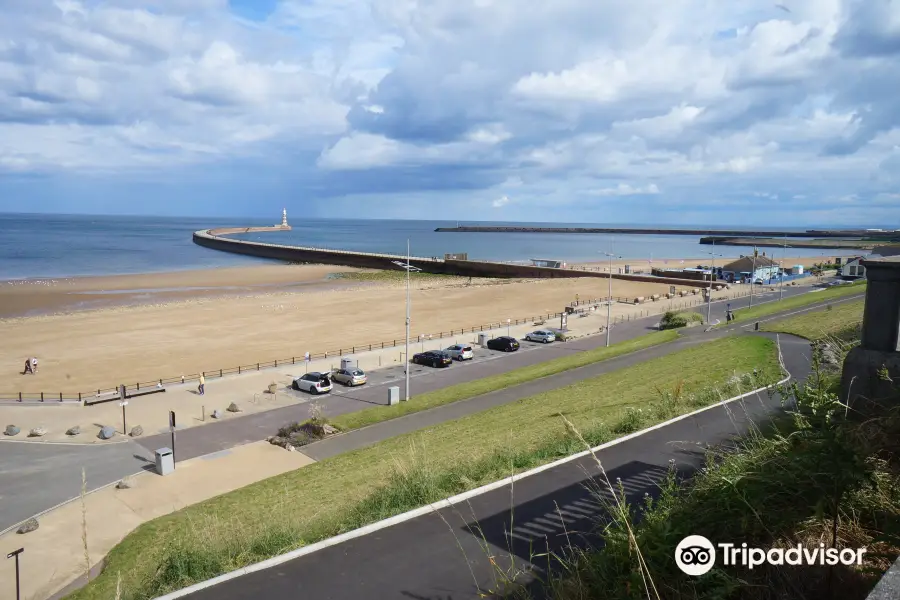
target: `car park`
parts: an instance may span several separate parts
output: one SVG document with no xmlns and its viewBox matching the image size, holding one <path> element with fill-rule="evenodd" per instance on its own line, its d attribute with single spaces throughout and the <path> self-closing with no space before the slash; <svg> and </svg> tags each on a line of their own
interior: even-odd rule
<svg viewBox="0 0 900 600">
<path fill-rule="evenodd" d="M 304 391 L 313 394 L 320 394 L 330 392 L 333 386 L 329 374 L 317 372 L 310 372 L 293 380 L 292 384 L 292 388 L 299 391 Z"/>
<path fill-rule="evenodd" d="M 501 336 L 487 341 L 487 345 L 488 349 L 509 352 L 517 351 L 520 346 L 518 340 L 509 336 Z"/>
<path fill-rule="evenodd" d="M 418 353 L 413 356 L 412 361 L 415 364 L 425 365 L 440 368 L 450 366 L 452 359 L 448 353 L 439 350 Z"/>
<path fill-rule="evenodd" d="M 444 350 L 451 358 L 459 361 L 470 360 L 474 359 L 474 353 L 471 345 L 461 344 L 456 344 L 449 347 Z"/>
<path fill-rule="evenodd" d="M 337 382 L 349 387 L 364 385 L 367 381 L 367 375 L 363 370 L 356 367 L 351 368 L 335 370 L 332 374 L 332 379 Z"/>
<path fill-rule="evenodd" d="M 554 332 L 546 330 L 537 330 L 526 334 L 525 339 L 527 341 L 546 343 L 554 342 L 556 340 L 556 336 Z"/>
</svg>

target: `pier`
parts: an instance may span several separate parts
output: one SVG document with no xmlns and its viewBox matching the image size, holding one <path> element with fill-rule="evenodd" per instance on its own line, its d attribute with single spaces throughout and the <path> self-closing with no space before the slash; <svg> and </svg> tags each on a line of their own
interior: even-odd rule
<svg viewBox="0 0 900 600">
<path fill-rule="evenodd" d="M 642 235 L 678 235 L 701 236 L 792 238 L 861 238 L 875 240 L 885 240 L 900 239 L 900 230 L 892 231 L 876 230 L 808 230 L 801 232 L 781 230 L 761 230 L 757 231 L 743 230 L 681 229 L 641 228 L 536 227 L 497 226 L 459 226 L 455 227 L 437 227 L 435 232 L 483 233 L 546 233 L 589 234 Z"/>
</svg>

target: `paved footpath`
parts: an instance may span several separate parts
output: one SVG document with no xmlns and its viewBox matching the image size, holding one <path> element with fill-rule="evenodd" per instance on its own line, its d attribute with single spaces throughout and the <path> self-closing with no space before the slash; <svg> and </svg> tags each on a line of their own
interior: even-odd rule
<svg viewBox="0 0 900 600">
<path fill-rule="evenodd" d="M 387 599 L 475 599 L 500 588 L 499 569 L 508 572 L 529 570 L 539 574 L 546 571 L 547 563 L 534 554 L 559 551 L 568 543 L 601 542 L 593 534 L 597 522 L 608 515 L 593 491 L 605 485 L 596 461 L 586 456 L 475 497 L 457 506 L 443 509 L 313 553 L 270 568 L 234 578 L 182 597 L 192 600 L 240 600 L 256 597 L 279 598 L 309 597 L 326 600 Z M 721 444 L 746 431 L 750 424 L 780 411 L 780 397 L 763 394 L 723 407 L 717 407 L 597 452 L 597 456 L 611 482 L 621 479 L 630 502 L 639 502 L 645 493 L 654 495 L 672 459 L 682 475 L 689 475 L 704 466 L 704 449 Z M 781 335 L 785 362 L 795 380 L 804 379 L 809 373 L 810 350 L 808 341 Z"/>
</svg>

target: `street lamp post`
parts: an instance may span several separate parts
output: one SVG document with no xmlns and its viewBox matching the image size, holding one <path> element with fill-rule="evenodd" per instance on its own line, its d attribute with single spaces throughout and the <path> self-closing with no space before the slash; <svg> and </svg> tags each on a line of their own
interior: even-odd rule
<svg viewBox="0 0 900 600">
<path fill-rule="evenodd" d="M 408 401 L 410 397 L 410 375 L 409 366 L 410 362 L 409 355 L 410 333 L 410 272 L 414 270 L 418 272 L 422 270 L 410 264 L 410 247 L 409 240 L 407 240 L 407 258 L 406 262 L 400 261 L 391 261 L 396 265 L 406 269 L 407 274 L 406 279 L 406 329 L 405 352 L 405 400 Z"/>
<path fill-rule="evenodd" d="M 615 257 L 619 259 L 622 257 L 608 252 L 601 253 L 608 257 L 608 288 L 607 307 L 606 330 L 606 346 L 610 347 L 610 328 L 611 306 L 611 292 L 612 258 Z"/>
<path fill-rule="evenodd" d="M 507 335 L 509 338 L 510 334 L 511 318 L 510 320 L 508 317 L 507 322 Z"/>
<path fill-rule="evenodd" d="M 19 559 L 19 555 L 24 552 L 24 548 L 20 548 L 16 550 L 7 554 L 7 559 L 15 558 L 15 570 L 16 592 L 16 600 L 20 600 L 20 582 Z"/>
<path fill-rule="evenodd" d="M 783 241 L 783 253 L 781 263 L 780 271 L 779 300 L 783 300 L 784 278 L 785 274 L 784 269 L 784 264 L 786 252 L 786 235 Z"/>
<path fill-rule="evenodd" d="M 752 307 L 753 295 L 753 290 L 755 285 L 756 269 L 755 271 L 756 263 L 756 259 L 757 249 L 754 245 L 753 255 L 752 268 L 750 282 L 750 286 L 749 307 L 753 308 Z"/>
<path fill-rule="evenodd" d="M 707 295 L 707 325 L 711 324 L 711 305 L 712 283 L 715 270 L 714 264 L 716 256 L 722 257 L 723 255 L 714 253 L 713 251 L 708 253 L 711 257 L 711 266 L 709 278 L 709 287 Z"/>
</svg>

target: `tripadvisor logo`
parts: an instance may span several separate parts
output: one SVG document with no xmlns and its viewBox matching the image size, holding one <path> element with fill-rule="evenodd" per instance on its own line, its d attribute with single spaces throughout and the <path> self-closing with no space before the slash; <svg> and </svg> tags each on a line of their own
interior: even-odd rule
<svg viewBox="0 0 900 600">
<path fill-rule="evenodd" d="M 675 553 L 676 564 L 685 574 L 693 576 L 703 575 L 714 567 L 718 558 L 723 566 L 742 566 L 750 569 L 765 564 L 778 566 L 783 565 L 797 566 L 802 565 L 861 565 L 866 548 L 850 549 L 825 548 L 824 542 L 815 547 L 806 547 L 801 544 L 787 548 L 776 548 L 766 549 L 751 547 L 747 544 L 719 543 L 715 545 L 707 538 L 697 535 L 690 535 L 683 539 L 676 548 Z"/>
</svg>

